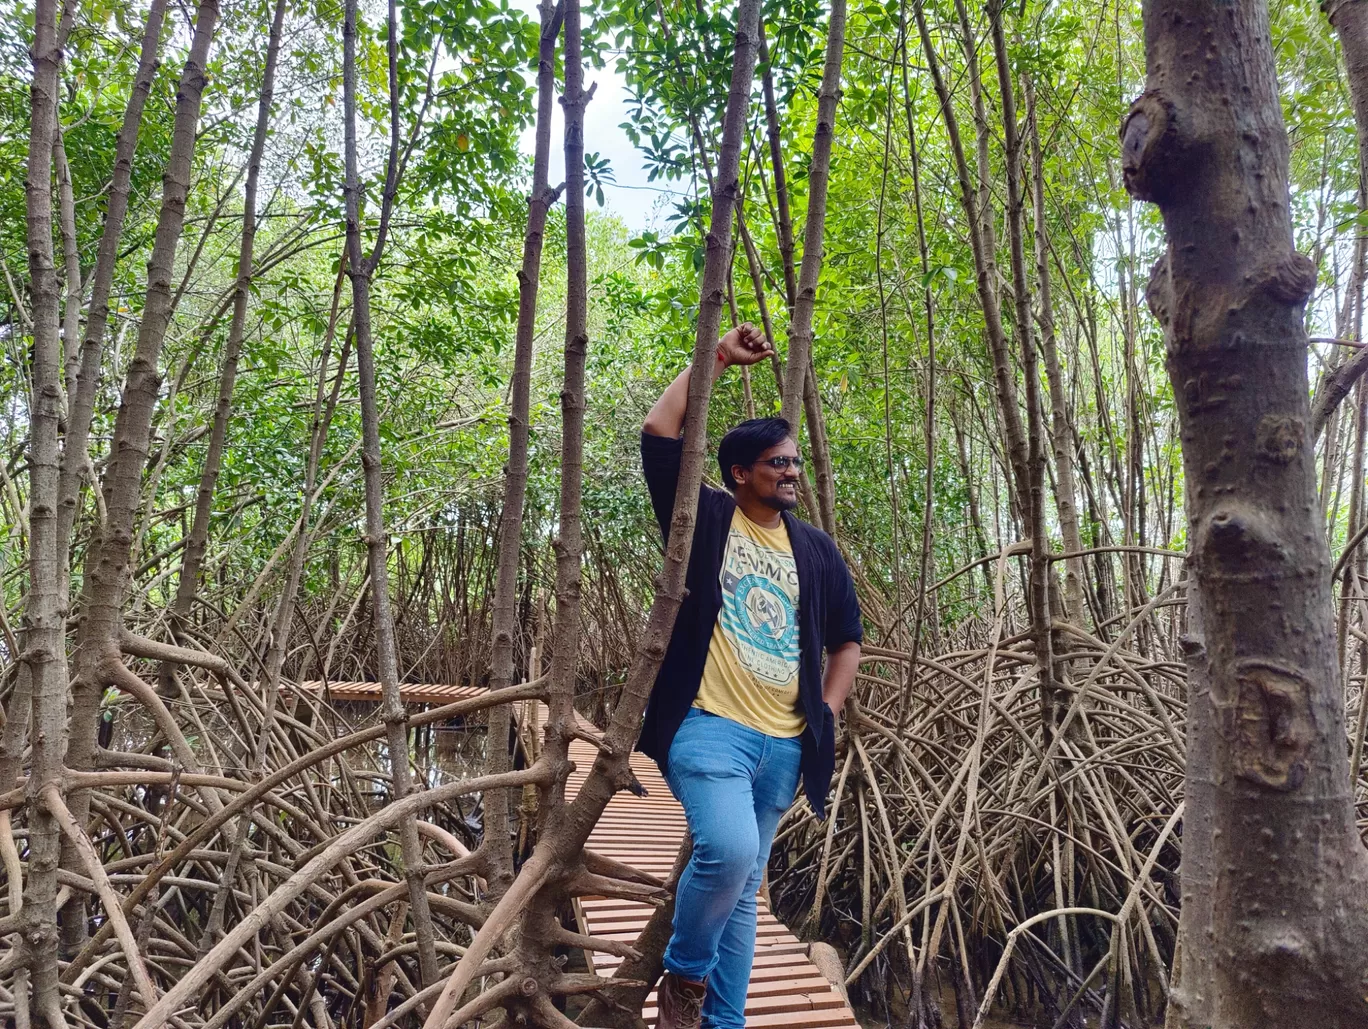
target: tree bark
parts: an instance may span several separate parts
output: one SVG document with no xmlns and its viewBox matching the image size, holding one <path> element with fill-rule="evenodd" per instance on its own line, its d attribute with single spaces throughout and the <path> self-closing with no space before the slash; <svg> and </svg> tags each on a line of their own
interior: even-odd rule
<svg viewBox="0 0 1368 1029">
<path fill-rule="evenodd" d="M 515 672 L 514 636 L 517 630 L 518 573 L 528 472 L 530 389 L 539 281 L 545 227 L 550 207 L 559 196 L 559 188 L 548 187 L 551 127 L 555 97 L 555 48 L 563 14 L 561 6 L 542 0 L 538 68 L 538 92 L 532 185 L 528 200 L 528 216 L 519 281 L 519 305 L 512 380 L 510 385 L 509 456 L 504 471 L 504 491 L 499 533 L 499 549 L 493 606 L 490 690 L 512 685 Z M 506 790 L 485 794 L 483 855 L 490 899 L 497 901 L 511 884 L 514 870 L 510 840 L 509 795 Z M 488 772 L 493 775 L 511 769 L 511 756 L 506 744 L 510 729 L 510 708 L 502 706 L 488 712 Z"/>
<path fill-rule="evenodd" d="M 82 303 L 82 286 L 79 258 L 79 249 L 75 217 L 75 199 L 71 170 L 65 153 L 63 132 L 59 124 L 54 132 L 53 157 L 59 190 L 60 231 L 63 247 L 63 274 L 66 281 L 66 294 L 62 317 L 62 355 L 65 384 L 68 397 L 75 387 L 79 368 L 79 347 L 77 343 L 80 329 L 80 315 Z"/>
<path fill-rule="evenodd" d="M 556 607 L 548 693 L 549 716 L 545 734 L 546 755 L 554 773 L 540 794 L 540 829 L 549 828 L 564 805 L 569 746 L 574 719 L 573 703 L 581 634 L 582 503 L 586 359 L 588 342 L 588 275 L 584 199 L 584 115 L 593 91 L 584 89 L 580 0 L 564 0 L 564 159 L 566 179 L 566 253 L 567 283 L 563 378 L 561 394 L 562 426 L 558 535 L 553 542 L 556 559 L 555 597 Z M 530 913 L 525 929 L 550 928 L 549 923 L 538 924 L 538 918 L 551 914 L 544 908 Z"/>
<path fill-rule="evenodd" d="M 364 255 L 361 235 L 360 192 L 357 147 L 357 0 L 346 0 L 344 22 L 345 197 L 348 276 L 352 286 L 354 327 L 362 421 L 362 460 L 365 500 L 366 547 L 371 585 L 374 643 L 377 667 L 383 695 L 381 718 L 385 723 L 393 802 L 402 802 L 413 790 L 409 756 L 407 711 L 401 696 L 388 573 L 388 536 L 384 519 L 384 491 L 370 305 L 371 279 L 381 257 L 395 188 L 399 157 L 397 59 L 398 20 L 394 0 L 389 3 L 388 45 L 391 118 L 391 135 L 381 216 L 375 248 L 370 256 Z M 422 845 L 412 813 L 398 822 L 403 873 L 407 883 L 419 954 L 421 986 L 437 981 L 435 940 L 422 863 Z"/>
<path fill-rule="evenodd" d="M 1288 155 L 1265 2 L 1150 0 L 1143 6 L 1148 80 L 1122 129 L 1125 179 L 1132 196 L 1158 204 L 1168 237 L 1168 249 L 1151 278 L 1147 298 L 1166 331 L 1168 367 L 1178 405 L 1185 467 L 1190 556 L 1188 757 L 1182 874 L 1181 960 L 1170 1025 L 1221 1029 L 1363 1026 L 1368 1015 L 1362 942 L 1368 938 L 1368 857 L 1356 830 L 1337 672 L 1327 544 L 1319 522 L 1308 394 L 1303 307 L 1315 284 L 1315 267 L 1294 249 L 1288 194 Z"/>
<path fill-rule="evenodd" d="M 1051 410 L 1051 444 L 1056 476 L 1056 503 L 1064 551 L 1076 554 L 1084 549 L 1078 520 L 1077 489 L 1073 458 L 1073 430 L 1069 420 L 1067 387 L 1058 354 L 1049 267 L 1049 245 L 1046 218 L 1044 161 L 1037 120 L 1034 85 L 1030 77 L 1023 75 L 1031 153 L 1035 261 L 1039 305 L 1038 322 Z M 1083 587 L 1084 570 L 1082 557 L 1066 559 L 1063 596 L 1065 613 L 1070 621 L 1080 627 L 1086 626 Z"/>
<path fill-rule="evenodd" d="M 151 0 L 143 37 L 138 68 L 115 146 L 115 156 L 104 225 L 91 278 L 91 297 L 80 351 L 79 366 L 74 385 L 68 382 L 68 411 L 61 463 L 58 535 L 65 565 L 87 467 L 90 429 L 102 361 L 104 336 L 109 316 L 109 296 L 119 255 L 121 235 L 128 207 L 133 166 L 142 115 L 158 65 L 158 51 L 167 0 Z M 75 347 L 75 340 L 68 340 L 67 347 Z"/>
<path fill-rule="evenodd" d="M 59 77 L 62 54 L 58 41 L 56 0 L 37 0 L 32 48 L 31 119 L 25 183 L 27 252 L 32 308 L 33 355 L 30 408 L 30 519 L 28 581 L 22 654 L 18 655 L 30 678 L 32 697 L 31 769 L 26 794 L 30 808 L 28 875 L 20 911 L 22 956 L 28 971 L 32 1003 L 21 1001 L 40 1027 L 63 1029 L 58 978 L 57 878 L 61 849 L 61 830 L 57 815 L 43 795 L 50 788 L 61 797 L 68 693 L 65 633 L 67 594 L 57 530 L 59 466 L 58 433 L 63 402 L 59 314 L 60 288 L 53 255 L 52 180 L 54 137 L 57 130 Z"/>
<path fill-rule="evenodd" d="M 208 61 L 219 13 L 218 0 L 200 0 L 191 45 L 177 91 L 171 144 L 163 179 L 163 192 L 148 269 L 147 289 L 135 352 L 126 374 L 103 484 L 105 521 L 87 553 L 81 601 L 81 620 L 74 645 L 74 676 L 66 762 L 69 768 L 85 771 L 94 769 L 101 697 L 121 669 L 119 634 L 128 584 L 132 541 L 150 442 L 152 420 L 161 385 L 158 363 L 172 313 L 172 278 L 184 220 Z M 90 389 L 92 406 L 100 355 L 86 352 L 104 336 L 93 298 L 83 353 L 78 395 Z M 72 914 L 64 925 L 64 939 L 71 948 L 85 937 L 85 917 Z M 79 825 L 85 823 L 89 808 L 89 791 L 74 791 L 69 806 Z M 62 488 L 61 509 L 74 516 L 79 479 Z M 67 434 L 68 461 L 86 464 L 85 444 Z M 78 893 L 71 902 L 74 910 L 84 909 L 84 895 Z M 68 848 L 64 861 L 74 869 L 77 854 Z M 86 358 L 93 360 L 93 371 L 86 375 Z"/>
<path fill-rule="evenodd" d="M 170 611 L 170 624 L 173 636 L 189 617 L 208 540 L 215 488 L 227 439 L 227 432 L 251 288 L 256 228 L 256 204 L 262 156 L 269 127 L 274 91 L 274 81 L 285 12 L 285 0 L 277 0 L 270 28 L 254 133 L 248 161 L 237 272 L 232 301 L 232 314 L 221 364 L 218 392 L 207 451 L 199 479 L 193 521 L 183 556 L 176 593 Z M 164 696 L 175 695 L 175 665 L 166 662 L 159 671 Z"/>
<path fill-rule="evenodd" d="M 805 223 L 803 260 L 799 271 L 789 332 L 786 372 L 780 415 L 797 429 L 801 419 L 805 388 L 811 358 L 812 322 L 823 253 L 824 231 L 831 160 L 845 40 L 846 0 L 832 0 L 828 28 L 824 72 L 818 95 L 817 117 L 809 175 L 808 203 Z"/>
</svg>

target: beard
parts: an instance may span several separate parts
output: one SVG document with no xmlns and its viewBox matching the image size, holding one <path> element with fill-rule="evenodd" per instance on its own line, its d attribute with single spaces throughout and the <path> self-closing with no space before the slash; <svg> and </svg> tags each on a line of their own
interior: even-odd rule
<svg viewBox="0 0 1368 1029">
<path fill-rule="evenodd" d="M 792 490 L 778 489 L 775 495 L 760 498 L 762 503 L 766 506 L 781 512 L 794 510 L 798 505 L 798 494 L 796 484 Z"/>
</svg>

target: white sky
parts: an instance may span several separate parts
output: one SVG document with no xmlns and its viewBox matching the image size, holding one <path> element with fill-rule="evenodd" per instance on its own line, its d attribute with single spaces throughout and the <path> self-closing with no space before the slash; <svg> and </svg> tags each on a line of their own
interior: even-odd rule
<svg viewBox="0 0 1368 1029">
<path fill-rule="evenodd" d="M 664 223 L 664 214 L 656 211 L 658 203 L 670 193 L 669 184 L 648 183 L 641 156 L 619 125 L 627 118 L 629 96 L 624 78 L 613 69 L 610 64 L 602 70 L 586 67 L 585 88 L 597 82 L 597 89 L 585 112 L 585 152 L 608 158 L 617 185 L 605 185 L 605 209 L 618 214 L 633 234 Z M 558 101 L 554 106 L 549 181 L 553 184 L 564 182 L 563 112 Z M 535 25 L 539 20 L 535 0 L 514 0 L 514 5 L 525 12 Z M 535 130 L 530 126 L 521 136 L 521 148 L 529 156 L 534 152 Z M 596 208 L 596 201 L 590 198 L 587 202 L 591 210 Z"/>
</svg>

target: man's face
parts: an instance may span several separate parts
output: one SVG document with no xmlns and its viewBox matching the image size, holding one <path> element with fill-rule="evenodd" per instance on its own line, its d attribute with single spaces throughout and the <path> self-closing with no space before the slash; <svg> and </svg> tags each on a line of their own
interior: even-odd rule
<svg viewBox="0 0 1368 1029">
<path fill-rule="evenodd" d="M 796 508 L 798 500 L 799 465 L 793 462 L 800 460 L 797 446 L 792 439 L 786 439 L 780 443 L 762 452 L 754 463 L 748 468 L 738 465 L 733 467 L 732 474 L 738 485 L 738 493 L 746 489 L 755 500 L 775 510 L 786 511 Z"/>
</svg>

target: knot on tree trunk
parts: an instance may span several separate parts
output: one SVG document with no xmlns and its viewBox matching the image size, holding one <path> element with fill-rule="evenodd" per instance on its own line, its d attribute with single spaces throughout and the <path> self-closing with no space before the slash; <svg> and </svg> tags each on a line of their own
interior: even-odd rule
<svg viewBox="0 0 1368 1029">
<path fill-rule="evenodd" d="M 1154 202 L 1163 206 L 1176 185 L 1191 183 L 1191 168 L 1179 159 L 1183 149 L 1180 143 L 1174 105 L 1157 91 L 1151 90 L 1142 94 L 1133 103 L 1121 129 L 1123 179 L 1127 191 L 1138 200 Z"/>
<path fill-rule="evenodd" d="M 1290 305 L 1300 305 L 1309 297 L 1315 288 L 1317 277 L 1316 267 L 1310 258 L 1296 251 L 1292 251 L 1263 271 L 1259 278 L 1259 284 L 1264 291 L 1275 300 Z"/>
<path fill-rule="evenodd" d="M 1165 330 L 1169 328 L 1173 305 L 1173 296 L 1168 257 L 1165 253 L 1153 264 L 1145 292 L 1146 303 L 1154 317 Z"/>
<path fill-rule="evenodd" d="M 1269 413 L 1262 417 L 1256 431 L 1256 453 L 1263 460 L 1279 465 L 1289 465 L 1301 451 L 1306 439 L 1306 424 L 1302 419 L 1291 415 Z"/>
<path fill-rule="evenodd" d="M 1245 781 L 1279 791 L 1296 790 L 1306 778 L 1306 754 L 1316 732 L 1311 703 L 1312 684 L 1306 676 L 1291 667 L 1266 659 L 1248 659 L 1238 663 L 1227 672 L 1218 671 L 1211 680 L 1211 697 L 1218 729 L 1231 748 L 1234 773 Z"/>
<path fill-rule="evenodd" d="M 1273 574 L 1285 564 L 1287 552 L 1274 527 L 1263 512 L 1242 504 L 1227 501 L 1213 511 L 1198 535 L 1193 550 L 1194 563 L 1200 577 L 1216 575 L 1222 577 L 1259 576 Z"/>
<path fill-rule="evenodd" d="M 1361 0 L 1322 0 L 1320 7 L 1329 22 L 1338 27 L 1336 20 L 1342 10 L 1351 6 L 1356 3 L 1361 2 Z"/>
</svg>

